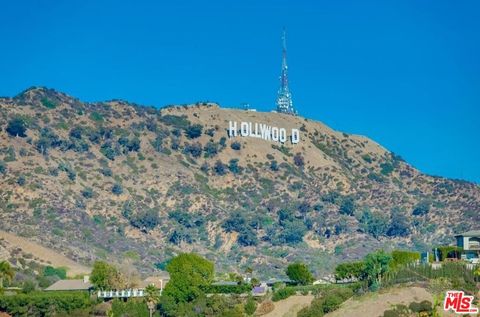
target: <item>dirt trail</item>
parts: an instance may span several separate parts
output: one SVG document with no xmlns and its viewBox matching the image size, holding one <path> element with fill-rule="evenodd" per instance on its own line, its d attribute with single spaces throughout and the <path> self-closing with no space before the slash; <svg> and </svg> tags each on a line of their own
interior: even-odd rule
<svg viewBox="0 0 480 317">
<path fill-rule="evenodd" d="M 294 295 L 296 296 L 291 296 L 286 299 L 277 302 L 273 302 L 275 307 L 273 311 L 269 313 L 261 316 L 264 317 L 296 317 L 298 311 L 310 304 L 314 297 L 311 295 L 304 296 Z"/>
<path fill-rule="evenodd" d="M 92 270 L 87 267 L 77 263 L 61 254 L 57 252 L 42 246 L 34 242 L 30 241 L 25 238 L 17 236 L 13 234 L 5 232 L 0 230 L 0 238 L 5 240 L 9 244 L 8 249 L 19 247 L 24 253 L 29 253 L 46 263 L 50 262 L 52 266 L 57 267 L 67 267 L 67 276 L 73 276 L 81 274 L 87 274 Z"/>
</svg>

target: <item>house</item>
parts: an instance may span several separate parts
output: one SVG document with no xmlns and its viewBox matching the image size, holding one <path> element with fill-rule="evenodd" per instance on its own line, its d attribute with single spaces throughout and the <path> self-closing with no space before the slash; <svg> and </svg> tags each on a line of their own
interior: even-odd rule
<svg viewBox="0 0 480 317">
<path fill-rule="evenodd" d="M 258 286 L 255 286 L 252 290 L 252 296 L 262 296 L 266 295 L 269 289 L 268 285 L 266 283 L 262 283 Z"/>
<path fill-rule="evenodd" d="M 84 276 L 84 278 L 83 279 L 61 280 L 58 281 L 46 288 L 45 291 L 89 291 L 93 290 L 93 284 L 91 284 L 89 280 L 89 276 Z"/>
<path fill-rule="evenodd" d="M 459 234 L 455 236 L 457 243 L 457 247 L 463 248 L 462 258 L 466 260 L 470 261 L 474 263 L 479 263 L 480 253 L 480 230 L 473 230 L 463 233 Z"/>
</svg>

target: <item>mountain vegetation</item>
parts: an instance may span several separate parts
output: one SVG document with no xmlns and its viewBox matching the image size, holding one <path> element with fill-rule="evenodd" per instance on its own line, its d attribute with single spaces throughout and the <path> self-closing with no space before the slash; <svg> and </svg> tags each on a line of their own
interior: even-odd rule
<svg viewBox="0 0 480 317">
<path fill-rule="evenodd" d="M 480 222 L 480 187 L 474 183 L 426 175 L 411 166 L 400 157 L 367 138 L 335 131 L 321 123 L 304 118 L 278 114 L 225 109 L 211 103 L 199 103 L 187 106 L 168 106 L 160 109 L 117 100 L 102 102 L 84 102 L 52 89 L 33 87 L 12 98 L 0 98 L 0 229 L 31 239 L 80 263 L 92 265 L 95 259 L 119 263 L 127 259 L 144 273 L 168 266 L 171 259 L 181 252 L 194 252 L 216 262 L 220 271 L 250 267 L 260 276 L 283 275 L 285 263 L 301 261 L 308 264 L 314 274 L 331 271 L 340 260 L 357 259 L 378 248 L 389 250 L 395 247 L 426 250 L 433 246 L 452 242 L 455 233 L 472 229 Z M 228 138 L 228 120 L 255 122 L 292 129 L 300 129 L 300 143 L 294 145 L 289 142 L 282 144 L 251 137 Z"/>
</svg>

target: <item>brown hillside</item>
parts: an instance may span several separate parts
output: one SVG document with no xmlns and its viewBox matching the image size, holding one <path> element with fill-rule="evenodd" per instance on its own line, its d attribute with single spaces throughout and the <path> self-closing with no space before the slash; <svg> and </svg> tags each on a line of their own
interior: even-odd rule
<svg viewBox="0 0 480 317">
<path fill-rule="evenodd" d="M 292 259 L 308 261 L 319 271 L 326 271 L 339 259 L 356 258 L 375 248 L 399 246 L 420 249 L 443 242 L 452 242 L 452 233 L 477 227 L 480 220 L 480 187 L 475 184 L 425 175 L 368 138 L 334 131 L 320 122 L 276 113 L 253 112 L 222 108 L 214 104 L 167 107 L 160 110 L 120 101 L 84 103 L 67 95 L 46 88 L 32 88 L 15 97 L 0 99 L 0 192 L 1 228 L 51 248 L 78 262 L 89 264 L 93 259 L 106 258 L 116 261 L 128 257 L 145 271 L 161 266 L 176 253 L 189 250 L 201 253 L 217 262 L 220 270 L 228 270 L 231 265 L 252 266 L 261 274 L 283 270 L 284 263 Z M 228 120 L 256 122 L 289 129 L 300 129 L 300 143 L 294 145 L 289 141 L 282 144 L 251 137 L 228 138 Z M 18 125 L 25 128 L 25 134 L 19 132 Z"/>
</svg>

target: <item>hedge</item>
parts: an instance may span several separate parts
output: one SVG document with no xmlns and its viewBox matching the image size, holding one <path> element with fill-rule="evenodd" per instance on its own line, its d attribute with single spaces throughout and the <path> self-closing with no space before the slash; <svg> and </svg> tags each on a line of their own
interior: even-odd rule
<svg viewBox="0 0 480 317">
<path fill-rule="evenodd" d="M 0 296 L 0 311 L 4 311 L 15 317 L 40 316 L 50 316 L 56 313 L 68 313 L 74 310 L 90 307 L 96 303 L 90 299 L 89 293 L 85 292 L 35 292 L 27 294 L 8 295 Z"/>
</svg>

